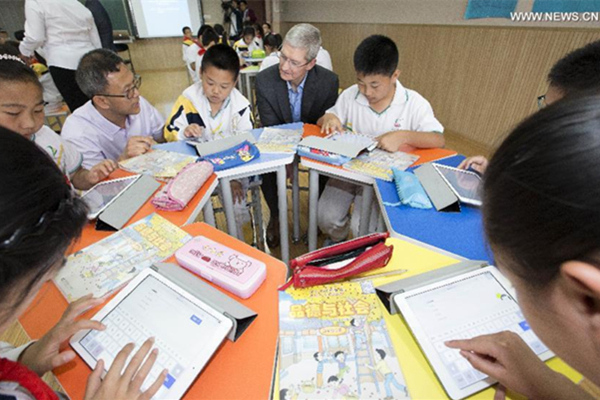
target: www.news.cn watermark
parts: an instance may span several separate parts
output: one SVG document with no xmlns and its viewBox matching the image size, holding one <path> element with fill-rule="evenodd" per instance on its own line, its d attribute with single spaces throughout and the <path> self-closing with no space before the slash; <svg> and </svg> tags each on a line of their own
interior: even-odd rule
<svg viewBox="0 0 600 400">
<path fill-rule="evenodd" d="M 511 12 L 511 20 L 517 22 L 600 22 L 600 12 Z"/>
</svg>

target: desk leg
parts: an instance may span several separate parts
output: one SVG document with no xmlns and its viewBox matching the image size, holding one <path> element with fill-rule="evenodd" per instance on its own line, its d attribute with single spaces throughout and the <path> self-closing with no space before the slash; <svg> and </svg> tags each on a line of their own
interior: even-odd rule
<svg viewBox="0 0 600 400">
<path fill-rule="evenodd" d="M 317 239 L 318 229 L 317 225 L 319 186 L 319 173 L 313 169 L 309 169 L 309 216 L 308 239 L 309 244 L 308 248 L 309 252 L 315 250 L 317 246 Z"/>
<path fill-rule="evenodd" d="M 299 201 L 299 161 L 297 156 L 292 165 L 293 166 L 292 187 L 293 214 L 293 235 L 292 237 L 293 243 L 298 243 L 300 240 L 300 219 L 299 212 L 300 214 L 299 206 L 300 208 Z"/>
<path fill-rule="evenodd" d="M 204 204 L 203 210 L 204 222 L 214 227 L 216 226 L 215 221 L 212 199 L 209 198 L 205 205 Z"/>
<path fill-rule="evenodd" d="M 363 236 L 368 233 L 370 216 L 371 212 L 372 203 L 373 195 L 373 187 L 370 185 L 363 185 L 362 199 L 361 210 L 359 230 L 359 236 Z"/>
<path fill-rule="evenodd" d="M 236 226 L 235 215 L 232 195 L 230 183 L 232 181 L 228 178 L 221 178 L 220 181 L 221 188 L 223 201 L 223 206 L 227 222 L 228 232 L 230 236 L 238 238 L 238 234 Z"/>
<path fill-rule="evenodd" d="M 280 241 L 282 261 L 287 265 L 289 262 L 289 246 L 288 227 L 287 204 L 287 197 L 286 170 L 285 166 L 282 166 L 277 169 L 277 180 L 278 198 L 279 210 L 280 232 Z"/>
</svg>

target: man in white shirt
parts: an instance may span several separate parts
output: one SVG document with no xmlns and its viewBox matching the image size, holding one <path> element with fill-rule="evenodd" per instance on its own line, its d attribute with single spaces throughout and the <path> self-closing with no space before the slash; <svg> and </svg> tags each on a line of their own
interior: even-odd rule
<svg viewBox="0 0 600 400">
<path fill-rule="evenodd" d="M 77 82 L 83 91 L 91 100 L 66 119 L 61 136 L 76 147 L 82 155 L 84 167 L 92 166 L 105 159 L 121 160 L 147 153 L 155 142 L 163 142 L 162 133 L 164 119 L 157 110 L 140 95 L 138 90 L 141 83 L 141 77 L 133 75 L 117 54 L 105 49 L 99 49 L 86 54 L 82 59 L 76 73 Z"/>
<path fill-rule="evenodd" d="M 20 52 L 27 57 L 31 57 L 36 49 L 43 47 L 51 75 L 58 89 L 72 112 L 85 103 L 88 99 L 78 86 L 75 79 L 75 71 L 82 56 L 91 50 L 103 47 L 91 12 L 77 0 L 25 0 L 25 37 L 19 48 Z"/>
</svg>

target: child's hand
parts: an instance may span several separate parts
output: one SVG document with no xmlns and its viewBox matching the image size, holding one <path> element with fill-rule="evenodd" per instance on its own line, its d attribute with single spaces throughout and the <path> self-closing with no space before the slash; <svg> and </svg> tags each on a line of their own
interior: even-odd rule
<svg viewBox="0 0 600 400">
<path fill-rule="evenodd" d="M 134 157 L 144 154 L 150 150 L 155 143 L 151 137 L 141 136 L 132 136 L 128 141 L 124 152 L 121 156 L 122 161 L 123 160 Z"/>
<path fill-rule="evenodd" d="M 87 329 L 104 330 L 105 326 L 101 322 L 97 321 L 82 319 L 77 320 L 78 317 L 89 309 L 102 303 L 105 299 L 97 298 L 93 298 L 91 294 L 81 298 L 70 304 L 57 324 L 39 340 L 27 348 L 20 356 L 19 361 L 40 376 L 51 370 L 69 362 L 75 358 L 75 352 L 67 348 L 62 350 L 64 342 L 68 340 L 76 333 L 81 330 Z"/>
<path fill-rule="evenodd" d="M 195 123 L 192 123 L 185 128 L 184 132 L 184 136 L 188 138 L 195 137 L 199 138 L 203 136 L 204 128 L 199 125 Z"/>
<path fill-rule="evenodd" d="M 241 203 L 245 202 L 246 197 L 241 183 L 240 182 L 236 180 L 231 180 L 231 185 L 232 195 L 234 203 Z"/>
<path fill-rule="evenodd" d="M 579 389 L 569 387 L 570 381 L 561 375 L 557 374 L 546 366 L 517 334 L 507 331 L 499 333 L 479 336 L 468 340 L 454 340 L 445 343 L 450 348 L 460 349 L 460 353 L 473 367 L 499 381 L 500 384 L 529 398 L 562 398 L 559 393 L 564 393 L 565 389 L 570 390 Z M 576 396 L 572 398 L 582 398 Z"/>
<path fill-rule="evenodd" d="M 469 157 L 464 160 L 459 164 L 458 168 L 466 170 L 470 168 L 476 171 L 481 174 L 484 174 L 490 162 L 483 156 L 479 155 L 477 156 Z"/>
<path fill-rule="evenodd" d="M 323 117 L 321 129 L 321 133 L 330 134 L 334 132 L 342 132 L 343 128 L 341 122 L 338 117 L 333 114 L 325 114 Z"/>
<path fill-rule="evenodd" d="M 109 176 L 112 172 L 118 168 L 118 164 L 113 160 L 104 160 L 90 169 L 87 176 L 88 183 L 92 186 L 96 184 Z"/>
<path fill-rule="evenodd" d="M 406 134 L 402 131 L 392 131 L 379 136 L 374 139 L 378 142 L 377 147 L 381 149 L 385 150 L 389 152 L 394 152 L 399 151 L 400 147 L 407 144 L 408 139 Z"/>
<path fill-rule="evenodd" d="M 157 393 L 164 381 L 167 375 L 167 371 L 163 370 L 156 380 L 143 394 L 140 389 L 144 381 L 151 370 L 158 354 L 158 349 L 153 349 L 150 353 L 154 340 L 152 337 L 144 342 L 126 367 L 125 362 L 134 348 L 134 343 L 128 344 L 119 352 L 102 382 L 101 377 L 104 368 L 104 364 L 103 360 L 99 360 L 88 380 L 84 400 L 104 400 L 127 399 L 149 400 Z M 143 362 L 145 357 L 149 352 L 148 358 Z"/>
</svg>

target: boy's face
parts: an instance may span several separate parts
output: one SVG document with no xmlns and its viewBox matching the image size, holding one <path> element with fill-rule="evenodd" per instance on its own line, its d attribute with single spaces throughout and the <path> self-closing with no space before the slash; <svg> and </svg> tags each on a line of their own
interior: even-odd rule
<svg viewBox="0 0 600 400">
<path fill-rule="evenodd" d="M 0 90 L 0 126 L 13 131 L 29 139 L 43 126 L 44 120 L 44 103 L 41 89 L 36 84 L 25 82 L 8 82 L 2 84 L 2 90 Z"/>
<path fill-rule="evenodd" d="M 184 36 L 190 38 L 192 35 L 191 29 L 185 29 L 184 32 Z"/>
<path fill-rule="evenodd" d="M 382 74 L 372 75 L 366 75 L 357 73 L 357 82 L 360 93 L 366 97 L 370 105 L 376 105 L 382 101 L 392 97 L 395 90 L 395 84 L 400 73 L 397 69 L 391 76 L 381 75 Z"/>
<path fill-rule="evenodd" d="M 221 105 L 229 95 L 235 86 L 235 82 L 234 73 L 226 70 L 222 70 L 210 65 L 202 70 L 201 75 L 203 91 L 211 104 L 217 105 Z"/>
<path fill-rule="evenodd" d="M 250 45 L 252 42 L 254 38 L 254 36 L 252 35 L 245 35 L 243 38 L 244 42 L 248 45 Z"/>
</svg>

